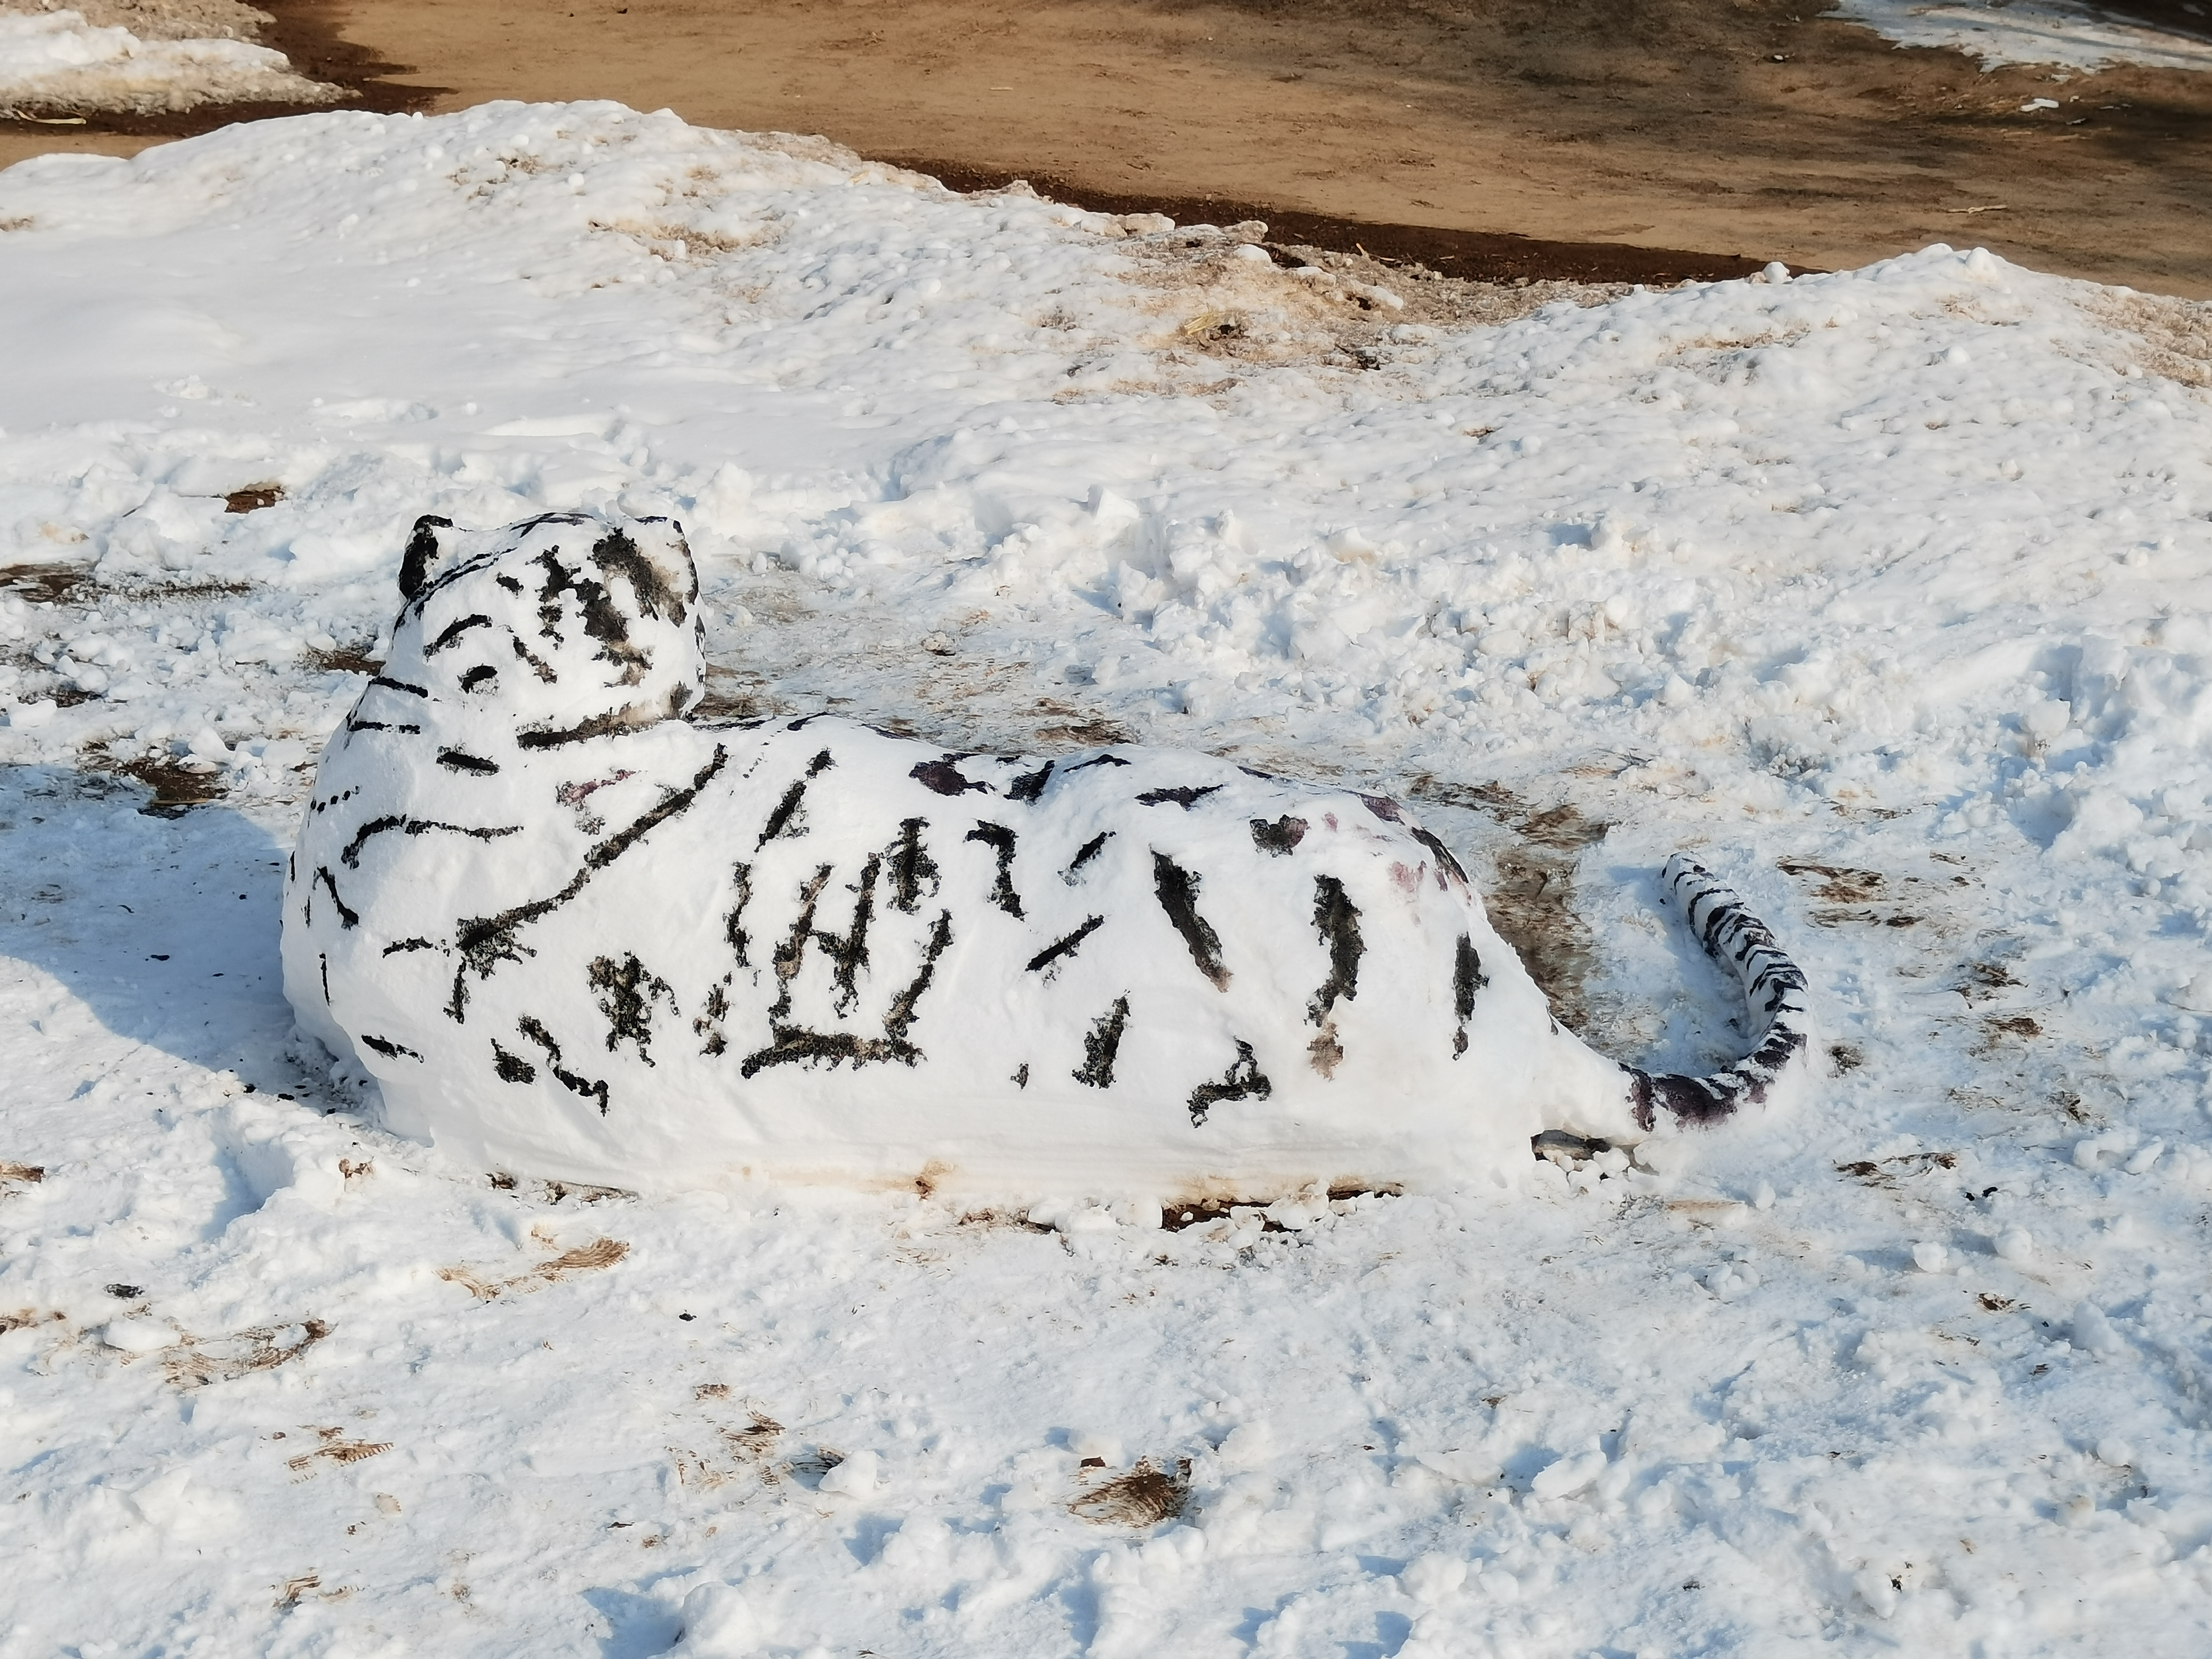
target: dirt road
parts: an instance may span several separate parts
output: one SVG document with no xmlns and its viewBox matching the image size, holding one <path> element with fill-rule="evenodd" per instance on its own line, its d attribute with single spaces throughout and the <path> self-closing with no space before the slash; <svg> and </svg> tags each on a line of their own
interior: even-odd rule
<svg viewBox="0 0 2212 1659">
<path fill-rule="evenodd" d="M 1099 0 L 275 0 L 283 27 L 329 27 L 367 57 L 410 67 L 387 75 L 379 97 L 448 110 L 492 98 L 612 98 L 707 125 L 813 132 L 972 185 L 1021 176 L 1079 202 L 1161 204 L 1181 217 L 1312 215 L 1348 221 L 1843 266 L 1935 241 L 1984 245 L 2025 264 L 2158 291 L 2212 298 L 2212 76 L 2124 68 L 2056 78 L 2049 69 L 1980 70 L 1956 52 L 1896 49 L 1863 28 L 1816 16 L 1814 0 L 1265 0 L 1207 4 Z M 2129 10 L 2191 21 L 2170 0 L 2135 0 Z"/>
</svg>

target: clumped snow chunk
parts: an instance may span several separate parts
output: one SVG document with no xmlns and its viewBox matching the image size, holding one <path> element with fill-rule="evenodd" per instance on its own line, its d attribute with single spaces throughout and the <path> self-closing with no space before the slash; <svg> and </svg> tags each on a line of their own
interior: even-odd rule
<svg viewBox="0 0 2212 1659">
<path fill-rule="evenodd" d="M 76 10 L 27 12 L 0 9 L 0 104 L 40 110 L 144 113 L 186 110 L 213 103 L 246 102 L 319 104 L 343 99 L 344 89 L 298 76 L 283 53 L 240 40 L 224 38 L 145 39 L 122 27 L 94 27 Z"/>
<path fill-rule="evenodd" d="M 1903 46 L 1954 48 L 1978 58 L 1984 70 L 2008 64 L 2047 64 L 2091 72 L 2115 64 L 2197 70 L 2212 70 L 2212 40 L 2160 27 L 2080 0 L 2006 0 L 2001 4 L 1976 3 L 1969 0 L 1842 0 L 1825 15 L 1861 23 Z M 2055 102 L 2034 100 L 2052 108 Z M 2212 21 L 2203 29 L 2212 35 Z"/>
</svg>

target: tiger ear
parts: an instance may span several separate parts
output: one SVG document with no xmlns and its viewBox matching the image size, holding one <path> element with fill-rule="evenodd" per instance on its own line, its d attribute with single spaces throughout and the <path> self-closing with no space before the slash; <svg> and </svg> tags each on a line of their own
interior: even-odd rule
<svg viewBox="0 0 2212 1659">
<path fill-rule="evenodd" d="M 679 522 L 666 517 L 644 517 L 616 522 L 592 549 L 592 558 L 607 574 L 621 574 L 628 579 L 638 608 L 648 617 L 683 623 L 688 617 L 687 607 L 698 597 L 698 580 L 695 563 Z"/>
<path fill-rule="evenodd" d="M 441 516 L 425 514 L 416 520 L 405 548 L 398 579 L 398 586 L 404 600 L 412 600 L 423 586 L 434 568 L 441 562 L 446 550 L 438 535 L 439 531 L 453 532 L 453 521 Z"/>
<path fill-rule="evenodd" d="M 700 586 L 695 561 L 681 521 L 673 518 L 650 518 L 639 520 L 641 524 L 651 526 L 653 533 L 647 538 L 648 554 L 669 589 L 686 605 L 696 600 Z"/>
</svg>

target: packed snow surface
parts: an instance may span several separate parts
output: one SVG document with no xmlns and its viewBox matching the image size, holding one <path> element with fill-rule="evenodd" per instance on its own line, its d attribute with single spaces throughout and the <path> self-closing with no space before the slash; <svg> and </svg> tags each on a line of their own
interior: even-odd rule
<svg viewBox="0 0 2212 1659">
<path fill-rule="evenodd" d="M 709 133 L 608 106 L 496 106 L 430 121 L 334 113 L 233 130 L 122 160 L 54 156 L 0 173 L 0 532 L 6 576 L 0 1209 L 1 1654 L 1521 1655 L 1732 1652 L 2200 1655 L 2209 1645 L 2207 922 L 2212 920 L 2212 345 L 2201 307 L 2063 281 L 1943 247 L 1833 276 L 1692 287 L 1440 332 L 1225 237 L 1098 218 L 1017 194 L 968 200 L 815 143 Z M 834 712 L 970 751 L 1055 753 L 1139 738 L 1409 802 L 1462 860 L 1571 1024 L 1633 1063 L 1692 1071 L 1735 1048 L 1719 978 L 1653 899 L 1664 856 L 1686 846 L 1761 911 L 1813 978 L 1832 1072 L 1814 1106 L 1642 1167 L 1617 1152 L 1525 1165 L 1517 1194 L 1302 1194 L 1261 1209 L 1003 1203 L 758 1183 L 661 1199 L 499 1176 L 378 1128 L 374 1102 L 295 1036 L 278 977 L 279 883 L 317 750 L 388 648 L 400 549 L 418 513 L 483 526 L 579 505 L 681 517 L 701 557 L 712 706 L 725 714 Z"/>
<path fill-rule="evenodd" d="M 1984 70 L 2014 64 L 2043 64 L 2090 72 L 2116 65 L 2197 70 L 2212 70 L 2212 13 L 2204 18 L 2203 39 L 2157 27 L 2078 0 L 1841 0 L 1825 15 L 1861 23 L 1902 46 L 1952 48 L 1977 58 Z"/>
<path fill-rule="evenodd" d="M 227 38 L 143 39 L 123 27 L 94 27 L 78 11 L 0 12 L 0 106 L 145 113 L 189 109 L 210 103 L 243 102 L 324 103 L 343 97 L 343 89 L 298 76 L 283 53 L 243 40 Z"/>
</svg>

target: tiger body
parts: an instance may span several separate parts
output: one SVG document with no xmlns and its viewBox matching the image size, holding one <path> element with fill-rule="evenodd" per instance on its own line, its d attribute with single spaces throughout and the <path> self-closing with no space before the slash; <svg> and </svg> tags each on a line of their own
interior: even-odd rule
<svg viewBox="0 0 2212 1659">
<path fill-rule="evenodd" d="M 826 716 L 718 726 L 684 720 L 704 685 L 695 574 L 673 526 L 562 515 L 477 537 L 419 529 L 390 660 L 328 746 L 289 871 L 283 939 L 287 989 L 305 1029 L 376 1076 L 387 1122 L 488 1166 L 605 1185 L 706 1186 L 749 1176 L 992 1190 L 1289 1191 L 1314 1182 L 1457 1186 L 1518 1168 L 1542 1130 L 1632 1141 L 1655 1127 L 1651 1087 L 1562 1030 L 1449 851 L 1391 800 L 1292 783 L 1201 755 L 1129 746 L 1058 757 L 964 756 Z"/>
</svg>

